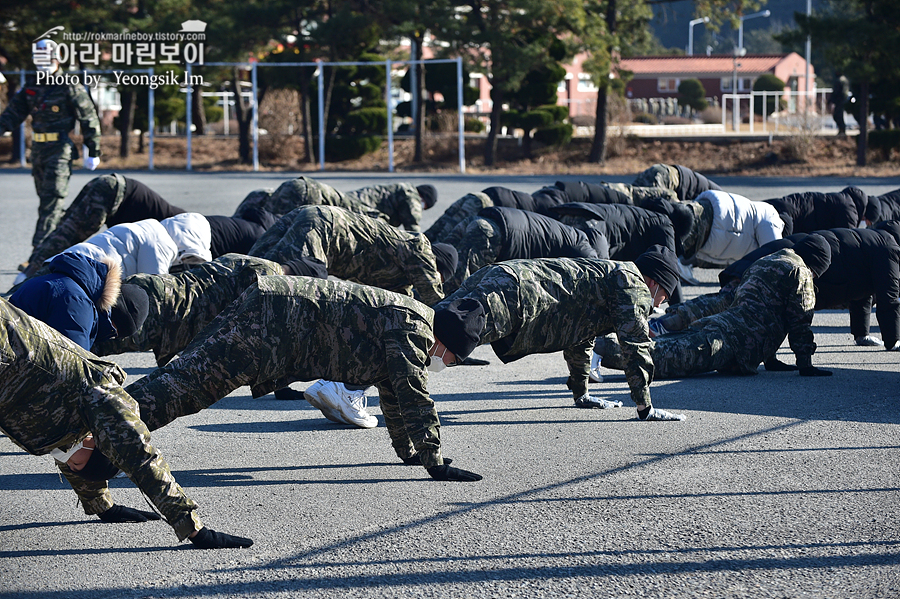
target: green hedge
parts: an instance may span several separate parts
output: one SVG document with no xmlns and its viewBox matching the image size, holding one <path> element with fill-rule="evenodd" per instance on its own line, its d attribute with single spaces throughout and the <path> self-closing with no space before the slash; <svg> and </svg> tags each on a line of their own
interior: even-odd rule
<svg viewBox="0 0 900 599">
<path fill-rule="evenodd" d="M 543 143 L 550 146 L 560 146 L 570 143 L 573 133 L 573 125 L 566 123 L 558 123 L 553 125 L 535 130 L 534 139 L 539 142 Z"/>
<path fill-rule="evenodd" d="M 382 141 L 382 137 L 377 135 L 369 135 L 367 136 L 357 136 L 351 137 L 337 136 L 327 137 L 325 145 L 325 156 L 327 161 L 332 162 L 337 162 L 357 159 L 380 148 Z"/>
</svg>

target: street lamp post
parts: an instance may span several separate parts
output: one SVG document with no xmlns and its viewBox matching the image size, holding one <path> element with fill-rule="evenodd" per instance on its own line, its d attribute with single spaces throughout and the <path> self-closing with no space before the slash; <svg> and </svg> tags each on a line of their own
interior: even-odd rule
<svg viewBox="0 0 900 599">
<path fill-rule="evenodd" d="M 759 17 L 764 17 L 768 18 L 772 13 L 768 10 L 763 11 L 740 17 L 740 19 L 738 45 L 739 48 L 743 48 L 743 22 L 749 19 Z"/>
<path fill-rule="evenodd" d="M 687 52 L 688 56 L 693 55 L 693 27 L 700 23 L 706 23 L 710 21 L 709 17 L 704 17 L 696 19 L 689 21 L 689 38 Z"/>
</svg>

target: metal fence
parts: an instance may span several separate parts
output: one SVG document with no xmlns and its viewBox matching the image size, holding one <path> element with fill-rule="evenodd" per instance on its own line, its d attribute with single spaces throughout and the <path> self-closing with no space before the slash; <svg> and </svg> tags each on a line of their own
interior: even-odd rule
<svg viewBox="0 0 900 599">
<path fill-rule="evenodd" d="M 442 59 L 366 62 L 295 62 L 261 63 L 207 62 L 202 65 L 186 64 L 186 81 L 190 83 L 202 68 L 235 67 L 250 73 L 250 90 L 241 94 L 248 98 L 251 117 L 250 133 L 252 140 L 252 163 L 254 172 L 260 169 L 259 151 L 260 144 L 258 72 L 260 68 L 315 68 L 318 112 L 317 118 L 318 148 L 317 154 L 319 170 L 325 170 L 325 127 L 324 109 L 325 69 L 369 65 L 383 65 L 386 75 L 386 83 L 384 91 L 385 104 L 389 107 L 387 116 L 388 172 L 395 172 L 394 125 L 394 68 L 419 64 L 456 63 L 457 93 L 457 116 L 458 162 L 460 172 L 465 173 L 465 155 L 464 132 L 465 114 L 463 108 L 463 79 L 462 58 L 451 59 Z M 193 170 L 193 131 L 194 127 L 193 102 L 193 85 L 185 85 L 186 101 L 185 135 L 186 139 L 186 170 Z M 154 142 L 156 131 L 154 114 L 155 90 L 148 86 L 148 169 L 154 169 Z M 79 74 L 85 82 L 84 74 L 96 75 L 123 73 L 142 75 L 153 75 L 153 69 L 138 69 L 134 70 L 96 70 L 68 71 L 67 74 Z M 230 134 L 230 102 L 234 96 L 233 92 L 204 92 L 204 95 L 213 95 L 221 97 L 225 115 L 225 134 Z M 20 145 L 19 149 L 21 165 L 25 167 L 25 122 L 20 125 Z M 35 73 L 31 71 L 20 70 L 3 74 L 8 77 L 18 76 L 21 87 L 25 84 L 26 75 Z M 93 97 L 97 91 L 86 86 Z"/>
</svg>

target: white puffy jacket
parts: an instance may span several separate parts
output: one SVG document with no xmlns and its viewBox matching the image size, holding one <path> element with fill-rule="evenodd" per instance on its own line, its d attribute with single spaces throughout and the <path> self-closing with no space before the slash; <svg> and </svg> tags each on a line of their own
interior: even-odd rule
<svg viewBox="0 0 900 599">
<path fill-rule="evenodd" d="M 211 247 L 211 228 L 208 220 L 204 215 L 197 213 L 182 213 L 159 221 L 174 241 L 178 249 L 178 254 L 173 264 L 197 264 L 212 260 Z"/>
<path fill-rule="evenodd" d="M 156 219 L 147 219 L 141 221 L 116 225 L 66 250 L 81 253 L 98 260 L 107 254 L 117 259 L 121 264 L 123 278 L 137 273 L 166 274 L 178 255 L 178 247 L 166 229 Z"/>
<path fill-rule="evenodd" d="M 742 196 L 722 191 L 710 191 L 702 192 L 695 200 L 707 199 L 713 206 L 713 220 L 708 238 L 696 255 L 700 260 L 724 267 L 741 258 L 751 251 L 771 241 L 782 238 L 783 222 L 774 207 L 764 202 L 756 202 Z"/>
</svg>

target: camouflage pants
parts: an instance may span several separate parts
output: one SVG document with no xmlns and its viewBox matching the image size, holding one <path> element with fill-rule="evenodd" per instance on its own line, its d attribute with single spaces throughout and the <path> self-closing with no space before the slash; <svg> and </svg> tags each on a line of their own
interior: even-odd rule
<svg viewBox="0 0 900 599">
<path fill-rule="evenodd" d="M 732 348 L 726 345 L 723 339 L 711 331 L 694 329 L 687 330 L 656 337 L 651 342 L 650 352 L 655 368 L 654 378 L 661 379 L 689 377 L 712 371 L 734 371 L 737 367 L 736 359 Z M 620 346 L 614 336 L 597 337 L 593 351 L 602 357 L 601 366 L 617 370 L 624 370 L 624 361 Z"/>
<path fill-rule="evenodd" d="M 124 178 L 119 175 L 103 175 L 92 180 L 84 186 L 68 208 L 56 227 L 35 247 L 29 259 L 29 271 L 35 272 L 46 259 L 70 247 L 87 239 L 99 231 L 106 222 L 108 217 L 117 210 L 123 199 L 125 188 Z"/>
<path fill-rule="evenodd" d="M 678 187 L 680 182 L 680 178 L 678 170 L 671 166 L 663 164 L 655 164 L 638 175 L 633 182 L 633 186 L 638 187 L 656 187 L 675 191 Z"/>
<path fill-rule="evenodd" d="M 457 246 L 458 256 L 458 262 L 457 269 L 450 281 L 444 283 L 443 290 L 446 295 L 452 293 L 472 274 L 483 267 L 497 262 L 502 246 L 502 235 L 499 225 L 492 220 L 484 218 L 475 218 L 470 221 L 462 238 Z"/>
<path fill-rule="evenodd" d="M 493 201 L 485 193 L 468 193 L 448 207 L 442 215 L 424 234 L 433 243 L 448 243 L 455 246 L 455 241 L 450 241 L 448 237 L 460 223 L 477 215 L 482 209 L 493 206 Z"/>
<path fill-rule="evenodd" d="M 68 192 L 68 187 L 72 169 L 73 151 L 73 144 L 68 139 L 64 141 L 52 142 L 35 142 L 32 146 L 31 158 L 32 164 L 32 173 L 39 201 L 38 218 L 31 246 L 37 246 L 57 225 L 63 215 L 63 205 Z"/>
<path fill-rule="evenodd" d="M 617 183 L 603 183 L 608 187 L 625 195 L 630 199 L 629 204 L 642 207 L 651 199 L 660 198 L 666 199 L 672 201 L 678 201 L 678 197 L 674 190 L 658 186 L 642 186 Z"/>
</svg>

